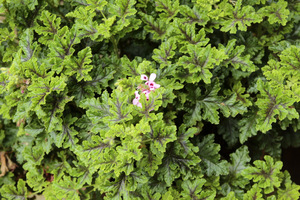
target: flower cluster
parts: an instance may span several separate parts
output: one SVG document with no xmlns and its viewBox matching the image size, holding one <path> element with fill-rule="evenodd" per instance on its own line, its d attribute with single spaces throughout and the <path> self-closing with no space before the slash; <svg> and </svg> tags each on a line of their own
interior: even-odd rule
<svg viewBox="0 0 300 200">
<path fill-rule="evenodd" d="M 145 75 L 141 75 L 141 80 L 147 81 L 145 83 L 145 87 L 144 85 L 140 85 L 138 88 L 146 95 L 147 102 L 149 99 L 149 94 L 156 89 L 160 87 L 160 85 L 154 82 L 155 78 L 156 78 L 156 74 L 154 73 L 152 73 L 149 78 Z M 142 108 L 142 104 L 139 101 L 140 98 L 139 91 L 135 91 L 135 97 L 133 101 L 133 104 L 138 106 Z"/>
</svg>

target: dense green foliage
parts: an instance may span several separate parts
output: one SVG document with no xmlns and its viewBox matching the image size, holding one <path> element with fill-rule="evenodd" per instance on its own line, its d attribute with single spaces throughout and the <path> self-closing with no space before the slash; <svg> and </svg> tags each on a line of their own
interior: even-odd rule
<svg viewBox="0 0 300 200">
<path fill-rule="evenodd" d="M 0 0 L 0 61 L 1 65 L 0 84 L 0 114 L 1 168 L 0 189 L 1 199 L 24 199 L 42 195 L 49 199 L 122 199 L 126 200 L 219 199 L 227 200 L 240 199 L 298 199 L 300 186 L 292 182 L 289 172 L 282 170 L 281 152 L 283 147 L 300 147 L 300 43 L 299 36 L 300 0 L 49 0 Z M 141 108 L 133 104 L 134 92 L 142 87 L 141 74 L 149 76 L 153 73 L 157 74 L 155 82 L 161 86 L 150 93 L 149 100 L 141 93 L 140 98 Z"/>
</svg>

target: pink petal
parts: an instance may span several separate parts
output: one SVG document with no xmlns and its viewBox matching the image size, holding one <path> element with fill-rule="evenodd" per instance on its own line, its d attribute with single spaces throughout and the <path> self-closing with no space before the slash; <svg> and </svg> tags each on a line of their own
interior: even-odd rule
<svg viewBox="0 0 300 200">
<path fill-rule="evenodd" d="M 133 99 L 133 105 L 138 105 L 140 103 L 138 99 Z"/>
<path fill-rule="evenodd" d="M 153 81 L 149 81 L 148 84 L 149 87 L 154 87 L 154 83 L 155 84 Z"/>
<path fill-rule="evenodd" d="M 160 87 L 160 85 L 155 83 L 154 88 L 156 89 Z"/>
<path fill-rule="evenodd" d="M 148 90 L 143 90 L 144 95 L 145 94 L 150 93 L 150 91 Z"/>
<path fill-rule="evenodd" d="M 152 81 L 154 81 L 156 77 L 156 74 L 154 73 L 153 72 L 150 76 L 149 80 Z"/>
<path fill-rule="evenodd" d="M 141 108 L 142 108 L 142 104 L 140 103 L 138 103 L 137 106 Z"/>
<path fill-rule="evenodd" d="M 148 81 L 148 77 L 146 75 L 142 74 L 141 76 L 141 80 L 145 80 Z"/>
<path fill-rule="evenodd" d="M 149 95 L 151 91 L 149 90 L 143 90 L 143 92 L 145 95 L 147 100 L 149 100 Z"/>
<path fill-rule="evenodd" d="M 135 97 L 136 99 L 140 99 L 140 94 L 139 96 L 138 91 L 135 91 Z"/>
</svg>

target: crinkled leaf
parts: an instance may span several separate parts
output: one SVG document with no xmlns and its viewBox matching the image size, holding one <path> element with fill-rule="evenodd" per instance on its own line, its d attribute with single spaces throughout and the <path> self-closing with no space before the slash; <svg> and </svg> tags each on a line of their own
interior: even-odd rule
<svg viewBox="0 0 300 200">
<path fill-rule="evenodd" d="M 152 140 L 150 146 L 151 148 L 161 152 L 165 152 L 166 150 L 167 143 L 171 142 L 175 140 L 176 140 L 176 126 L 169 126 L 165 125 L 163 121 L 156 121 L 151 124 L 151 131 L 147 137 L 148 139 L 148 137 Z"/>
<path fill-rule="evenodd" d="M 199 55 L 201 54 L 193 53 L 193 49 L 197 49 L 199 50 L 201 46 L 205 46 L 209 41 L 209 39 L 205 37 L 205 31 L 206 30 L 202 29 L 198 31 L 197 32 L 194 24 L 190 24 L 184 23 L 180 20 L 175 20 L 174 25 L 176 27 L 174 31 L 175 31 L 176 35 L 174 37 L 178 42 L 182 44 L 182 45 L 178 46 L 180 47 L 180 52 L 187 53 L 191 55 L 195 55 L 196 56 L 195 54 Z M 209 45 L 208 50 L 209 51 L 210 50 L 210 46 Z"/>
<path fill-rule="evenodd" d="M 49 104 L 44 105 L 46 106 L 36 108 L 36 113 L 39 118 L 44 122 L 44 125 L 47 131 L 50 132 L 54 130 L 60 130 L 62 127 L 62 118 L 61 118 L 65 109 L 66 104 L 71 101 L 72 101 L 73 97 L 66 96 L 65 94 L 60 96 L 59 96 L 56 98 L 55 98 L 51 100 L 55 103 L 53 105 Z"/>
<path fill-rule="evenodd" d="M 66 68 L 65 74 L 69 75 L 70 76 L 74 74 L 76 74 L 76 78 L 79 82 L 80 81 L 83 79 L 86 81 L 90 81 L 92 79 L 88 73 L 93 67 L 92 65 L 88 65 L 92 63 L 91 62 L 92 54 L 91 49 L 92 48 L 88 47 L 78 52 L 78 58 L 72 59 L 72 61 L 68 64 L 66 66 L 67 70 Z"/>
<path fill-rule="evenodd" d="M 279 200 L 290 199 L 299 199 L 300 193 L 299 194 L 300 186 L 293 183 L 294 184 L 288 183 L 285 185 L 285 189 L 279 189 L 278 194 L 278 198 Z"/>
<path fill-rule="evenodd" d="M 53 191 L 55 191 L 56 198 L 61 199 L 69 199 L 80 200 L 80 198 L 77 191 L 79 189 L 78 184 L 75 178 L 72 178 L 69 176 L 64 175 L 63 178 L 53 184 Z"/>
<path fill-rule="evenodd" d="M 177 0 L 169 1 L 171 0 L 155 0 L 155 9 L 160 12 L 163 12 L 159 14 L 160 19 L 161 18 L 165 18 L 168 21 L 172 19 L 178 13 L 179 5 L 179 1 Z"/>
<path fill-rule="evenodd" d="M 161 19 L 155 19 L 150 15 L 145 14 L 143 13 L 139 13 L 142 17 L 142 21 L 147 25 L 143 28 L 147 31 L 153 34 L 153 38 L 157 40 L 162 39 L 163 39 L 168 32 L 169 32 L 167 24 Z"/>
<path fill-rule="evenodd" d="M 182 184 L 183 192 L 181 192 L 181 195 L 183 199 L 202 199 L 213 200 L 216 194 L 214 191 L 210 190 L 206 190 L 202 188 L 204 184 L 207 181 L 204 179 L 199 179 L 199 178 L 192 181 L 188 180 L 183 182 Z"/>
<path fill-rule="evenodd" d="M 64 90 L 65 86 L 66 86 L 65 79 L 62 77 L 52 77 L 46 78 L 39 77 L 39 78 L 34 80 L 30 86 L 28 87 L 29 93 L 28 92 L 28 97 L 32 97 L 31 99 L 32 103 L 32 107 L 33 107 L 45 104 L 46 102 L 46 97 L 53 91 L 57 91 L 55 92 L 59 93 Z"/>
<path fill-rule="evenodd" d="M 181 154 L 185 157 L 188 154 L 193 154 L 193 152 L 198 152 L 198 148 L 191 143 L 189 139 L 190 138 L 194 137 L 194 136 L 198 131 L 198 129 L 194 127 L 187 129 L 185 125 L 181 125 L 179 128 L 177 135 L 177 139 L 174 145 L 175 145 L 174 149 L 176 149 L 180 148 L 175 146 L 180 146 L 181 152 L 180 150 Z"/>
<path fill-rule="evenodd" d="M 43 44 L 47 45 L 49 40 L 50 41 L 53 40 L 55 33 L 56 35 L 59 29 L 60 29 L 61 19 L 54 14 L 46 10 L 44 10 L 41 14 L 39 19 L 42 23 L 42 25 L 37 25 L 37 26 L 35 30 L 39 35 L 43 35 L 39 38 L 39 42 Z"/>
<path fill-rule="evenodd" d="M 269 83 L 264 83 L 260 78 L 257 83 L 257 87 L 261 94 L 258 98 L 255 104 L 259 107 L 259 111 L 257 113 L 258 116 L 256 120 L 257 122 L 256 129 L 265 132 L 272 128 L 272 123 L 276 122 L 276 115 L 280 121 L 287 117 L 290 119 L 295 118 L 299 118 L 299 115 L 295 109 L 295 108 L 291 107 L 295 99 L 290 97 L 286 94 L 284 92 L 281 88 L 272 88 Z"/>
<path fill-rule="evenodd" d="M 4 185 L 0 190 L 2 195 L 6 198 L 10 200 L 14 200 L 17 199 L 22 200 L 26 200 L 27 198 L 27 189 L 25 185 L 25 181 L 23 179 L 19 179 L 17 186 L 17 188 L 13 185 Z"/>
<path fill-rule="evenodd" d="M 227 58 L 221 63 L 226 66 L 227 66 L 230 64 L 236 69 L 240 69 L 243 71 L 247 71 L 251 72 L 255 71 L 255 66 L 251 60 L 250 59 L 250 55 L 245 55 L 244 57 L 243 53 L 245 49 L 245 46 L 241 45 L 240 46 L 236 46 L 236 41 L 237 40 L 233 39 L 229 41 L 228 42 L 226 47 L 220 44 L 218 48 L 224 50 Z"/>
<path fill-rule="evenodd" d="M 211 55 L 211 50 L 210 46 L 203 48 L 198 45 L 192 45 L 188 46 L 188 52 L 189 56 L 182 56 L 179 60 L 180 65 L 184 66 L 183 67 L 188 69 L 190 73 L 198 73 L 198 74 L 205 83 L 211 83 L 212 73 L 208 70 L 214 67 L 214 60 Z"/>
<path fill-rule="evenodd" d="M 256 117 L 255 113 L 250 113 L 243 116 L 248 116 L 248 117 L 241 119 L 238 123 L 238 124 L 240 128 L 239 140 L 241 144 L 242 144 L 247 141 L 250 137 L 257 135 L 256 124 Z"/>
<path fill-rule="evenodd" d="M 42 146 L 40 145 L 36 145 L 34 146 L 25 146 L 24 151 L 23 150 L 22 154 L 27 162 L 24 166 L 25 169 L 30 170 L 30 168 L 31 168 L 37 165 L 40 165 L 44 157 L 45 153 Z"/>
<path fill-rule="evenodd" d="M 257 23 L 262 21 L 262 17 L 257 13 L 256 13 L 254 8 L 251 6 L 242 6 L 242 1 L 238 0 L 234 7 L 229 3 L 224 4 L 222 5 L 224 10 L 225 10 L 226 16 L 227 17 L 222 20 L 222 26 L 221 31 L 227 32 L 230 31 L 230 33 L 236 33 L 237 30 L 236 25 L 238 28 L 238 30 L 245 31 L 247 31 L 247 26 L 249 26 L 253 23 Z"/>
<path fill-rule="evenodd" d="M 287 9 L 288 2 L 287 2 L 283 0 L 279 0 L 278 2 L 272 2 L 270 6 L 266 6 L 260 9 L 258 12 L 266 16 L 268 16 L 268 20 L 270 24 L 279 23 L 285 26 L 287 22 L 287 19 L 290 13 L 289 9 Z"/>
<path fill-rule="evenodd" d="M 270 192 L 274 191 L 274 187 L 279 187 L 280 185 L 280 176 L 279 178 L 280 171 L 283 165 L 281 161 L 278 161 L 274 162 L 273 158 L 269 156 L 264 156 L 265 161 L 259 160 L 254 161 L 254 163 L 255 167 L 249 167 L 245 169 L 242 173 L 245 178 L 252 180 L 257 183 L 259 188 L 265 188 L 265 192 Z"/>
<path fill-rule="evenodd" d="M 244 194 L 243 199 L 244 200 L 254 200 L 252 199 L 262 200 L 264 199 L 262 193 L 261 194 L 262 190 L 257 184 L 254 184 L 251 189 L 247 191 L 248 192 Z"/>
<path fill-rule="evenodd" d="M 176 44 L 174 40 L 169 40 L 162 43 L 159 49 L 154 49 L 154 54 L 152 57 L 154 60 L 158 62 L 161 66 L 161 68 L 165 67 L 170 65 L 171 63 L 170 59 L 172 59 L 173 58 L 175 54 Z"/>
<path fill-rule="evenodd" d="M 193 8 L 188 7 L 190 6 L 184 5 L 180 5 L 180 14 L 181 14 L 186 18 L 184 19 L 187 23 L 192 24 L 196 23 L 196 24 L 204 26 L 207 22 L 208 22 L 209 18 L 207 15 L 207 14 L 206 10 L 202 9 L 200 6 L 196 5 L 193 6 Z"/>
<path fill-rule="evenodd" d="M 229 173 L 228 168 L 228 163 L 226 160 L 222 160 L 221 161 L 219 152 L 221 148 L 222 147 L 218 144 L 214 143 L 214 135 L 210 134 L 210 135 L 205 136 L 201 142 L 197 145 L 199 149 L 200 150 L 196 153 L 201 159 L 200 165 L 203 170 L 208 176 L 217 175 L 225 175 Z"/>
</svg>

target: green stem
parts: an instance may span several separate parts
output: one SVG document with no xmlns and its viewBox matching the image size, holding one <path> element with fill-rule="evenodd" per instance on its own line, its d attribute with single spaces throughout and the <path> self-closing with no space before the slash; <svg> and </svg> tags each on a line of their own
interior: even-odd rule
<svg viewBox="0 0 300 200">
<path fill-rule="evenodd" d="M 112 36 L 110 41 L 112 42 L 113 46 L 114 53 L 118 56 L 119 59 L 119 54 L 118 43 L 116 39 L 114 39 L 116 38 Z"/>
<path fill-rule="evenodd" d="M 152 139 L 143 140 L 140 142 L 145 143 L 150 142 L 154 140 L 151 138 Z"/>
</svg>

